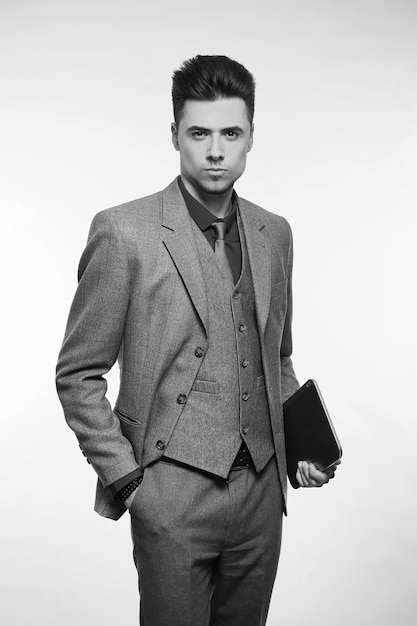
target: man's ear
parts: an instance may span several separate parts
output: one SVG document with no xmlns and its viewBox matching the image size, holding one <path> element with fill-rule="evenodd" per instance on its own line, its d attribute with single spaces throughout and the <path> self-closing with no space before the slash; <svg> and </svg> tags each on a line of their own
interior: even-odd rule
<svg viewBox="0 0 417 626">
<path fill-rule="evenodd" d="M 172 142 L 175 149 L 175 150 L 179 151 L 178 134 L 177 124 L 173 122 L 171 124 Z"/>
<path fill-rule="evenodd" d="M 253 144 L 254 126 L 252 123 L 250 133 L 250 138 L 247 150 L 248 153 L 252 148 Z"/>
</svg>

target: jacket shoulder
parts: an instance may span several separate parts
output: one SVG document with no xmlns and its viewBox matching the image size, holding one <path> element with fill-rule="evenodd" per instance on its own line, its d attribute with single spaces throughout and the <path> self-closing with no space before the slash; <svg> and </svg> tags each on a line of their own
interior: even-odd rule
<svg viewBox="0 0 417 626">
<path fill-rule="evenodd" d="M 135 260 L 140 251 L 150 255 L 158 241 L 160 231 L 161 219 L 162 191 L 157 193 L 102 210 L 95 215 L 91 224 L 87 240 L 87 248 L 98 245 L 107 246 L 113 250 L 123 251 L 124 258 Z"/>
<path fill-rule="evenodd" d="M 271 237 L 278 236 L 290 242 L 292 239 L 292 233 L 290 225 L 286 218 L 282 216 L 267 210 L 256 204 L 243 198 L 239 198 L 239 202 L 242 207 L 260 227 L 264 227 L 266 234 L 273 236 Z"/>
<path fill-rule="evenodd" d="M 160 209 L 162 202 L 162 192 L 158 192 L 153 194 L 102 210 L 94 216 L 93 221 L 110 222 L 115 220 L 120 226 L 132 223 L 137 225 L 139 220 L 148 222 L 149 221 L 153 222 L 160 217 Z"/>
</svg>

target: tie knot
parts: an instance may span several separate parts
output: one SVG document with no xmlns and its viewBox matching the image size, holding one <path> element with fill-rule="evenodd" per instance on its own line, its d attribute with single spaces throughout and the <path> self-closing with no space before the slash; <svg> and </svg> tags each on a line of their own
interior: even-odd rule
<svg viewBox="0 0 417 626">
<path fill-rule="evenodd" d="M 211 227 L 215 237 L 215 240 L 224 240 L 225 238 L 226 228 L 226 224 L 224 220 L 218 220 L 220 221 L 216 221 L 212 223 Z"/>
</svg>

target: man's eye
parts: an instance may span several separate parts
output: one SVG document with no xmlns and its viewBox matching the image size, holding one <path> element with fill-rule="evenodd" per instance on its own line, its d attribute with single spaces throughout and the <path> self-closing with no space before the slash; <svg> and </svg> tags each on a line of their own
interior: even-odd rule
<svg viewBox="0 0 417 626">
<path fill-rule="evenodd" d="M 238 136 L 237 132 L 231 130 L 226 132 L 226 137 L 229 139 L 236 139 Z"/>
<path fill-rule="evenodd" d="M 192 136 L 197 139 L 200 139 L 206 136 L 206 133 L 202 131 L 193 131 Z"/>
</svg>

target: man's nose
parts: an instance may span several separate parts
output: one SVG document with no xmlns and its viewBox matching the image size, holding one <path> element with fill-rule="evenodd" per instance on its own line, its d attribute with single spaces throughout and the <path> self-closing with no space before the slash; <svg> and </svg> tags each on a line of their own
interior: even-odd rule
<svg viewBox="0 0 417 626">
<path fill-rule="evenodd" d="M 209 144 L 207 157 L 215 161 L 220 160 L 224 158 L 224 153 L 221 138 L 215 135 L 213 135 Z"/>
</svg>

